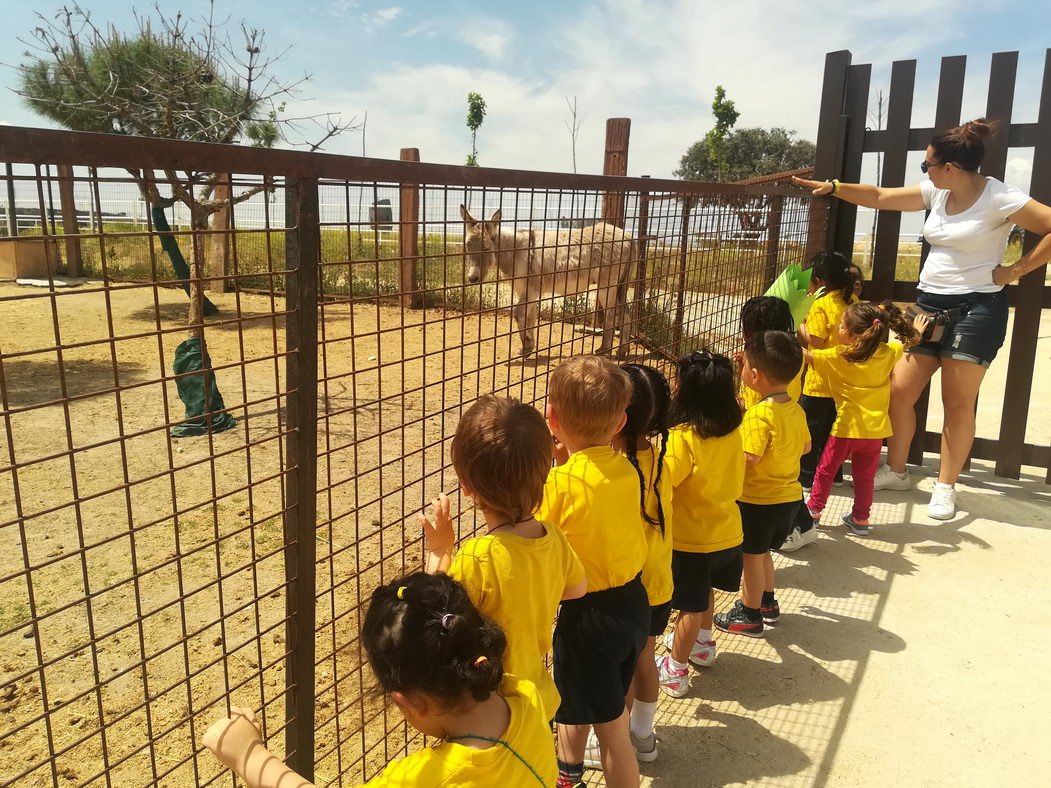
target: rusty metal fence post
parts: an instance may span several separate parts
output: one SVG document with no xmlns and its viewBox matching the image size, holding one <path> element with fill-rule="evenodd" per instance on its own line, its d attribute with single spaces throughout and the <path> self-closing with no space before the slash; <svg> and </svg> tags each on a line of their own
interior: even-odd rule
<svg viewBox="0 0 1051 788">
<path fill-rule="evenodd" d="M 682 206 L 680 218 L 679 259 L 675 317 L 673 331 L 673 346 L 675 355 L 682 355 L 683 351 L 682 344 L 684 332 L 686 280 L 687 276 L 689 249 L 689 220 L 693 205 L 693 199 L 685 194 L 682 198 Z"/>
<path fill-rule="evenodd" d="M 399 253 L 400 257 L 399 278 L 402 308 L 417 308 L 423 305 L 417 282 L 417 264 L 419 257 L 418 223 L 419 219 L 419 186 L 415 184 L 402 184 L 399 189 Z M 400 159 L 404 161 L 420 162 L 420 153 L 418 148 L 401 148 Z"/>
<path fill-rule="evenodd" d="M 286 580 L 286 638 L 288 657 L 285 673 L 286 691 L 286 759 L 290 766 L 306 778 L 313 782 L 314 766 L 315 692 L 315 639 L 317 428 L 318 402 L 317 347 L 318 327 L 318 279 L 320 248 L 318 182 L 316 178 L 289 178 L 286 182 L 286 267 L 287 275 L 286 362 L 287 416 L 285 498 L 283 521 Z"/>
<path fill-rule="evenodd" d="M 780 196 L 774 196 L 769 198 L 770 203 L 767 224 L 767 242 L 764 272 L 764 291 L 770 287 L 779 274 L 778 264 L 781 242 L 781 232 L 784 198 Z"/>
</svg>

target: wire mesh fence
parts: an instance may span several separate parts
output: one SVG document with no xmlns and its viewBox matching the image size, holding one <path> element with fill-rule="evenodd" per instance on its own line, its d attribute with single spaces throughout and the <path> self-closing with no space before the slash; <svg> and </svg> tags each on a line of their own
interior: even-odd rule
<svg viewBox="0 0 1051 788">
<path fill-rule="evenodd" d="M 373 692 L 359 639 L 363 611 L 375 586 L 423 565 L 416 514 L 435 493 L 457 489 L 447 453 L 458 416 L 480 393 L 495 392 L 543 407 L 549 371 L 567 356 L 607 349 L 621 358 L 665 366 L 682 352 L 706 345 L 727 352 L 738 347 L 738 310 L 789 262 L 804 262 L 826 242 L 827 206 L 793 190 L 479 169 L 0 128 L 0 158 L 12 164 L 0 192 L 14 191 L 14 213 L 44 218 L 0 239 L 21 284 L 0 281 L 0 407 L 0 712 L 0 782 L 30 785 L 206 785 L 231 782 L 198 743 L 205 726 L 232 704 L 256 708 L 270 746 L 321 784 L 355 785 L 422 740 Z M 179 171 L 186 200 L 171 204 L 165 170 Z M 461 536 L 475 531 L 475 517 L 465 505 L 459 518 Z M 144 198 L 134 220 L 109 207 Z M 190 206 L 227 202 L 204 221 Z M 63 189 L 68 197 L 56 212 L 47 198 Z M 601 222 L 613 199 L 619 226 Z"/>
</svg>

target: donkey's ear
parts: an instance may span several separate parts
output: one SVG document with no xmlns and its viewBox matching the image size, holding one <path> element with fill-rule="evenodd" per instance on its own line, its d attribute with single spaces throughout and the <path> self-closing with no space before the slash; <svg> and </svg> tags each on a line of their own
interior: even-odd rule
<svg viewBox="0 0 1051 788">
<path fill-rule="evenodd" d="M 499 224 L 501 220 L 502 209 L 497 209 L 491 217 L 489 221 L 490 224 L 495 225 Z"/>
<path fill-rule="evenodd" d="M 460 208 L 460 213 L 465 223 L 470 224 L 478 223 L 477 221 L 469 212 L 466 208 L 462 203 L 459 208 Z"/>
</svg>

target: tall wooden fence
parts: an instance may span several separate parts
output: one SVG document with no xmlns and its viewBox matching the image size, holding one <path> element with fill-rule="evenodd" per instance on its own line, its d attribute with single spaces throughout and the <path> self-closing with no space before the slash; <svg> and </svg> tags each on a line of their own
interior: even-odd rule
<svg viewBox="0 0 1051 788">
<path fill-rule="evenodd" d="M 866 129 L 871 75 L 870 64 L 853 64 L 850 51 L 827 53 L 820 107 L 815 178 L 859 182 L 864 153 L 882 152 L 881 186 L 904 186 L 908 152 L 925 150 L 934 132 L 960 124 L 967 60 L 966 56 L 942 57 L 937 94 L 934 126 L 918 128 L 912 125 L 916 71 L 916 60 L 895 61 L 892 65 L 885 130 Z M 1024 464 L 1048 469 L 1047 479 L 1051 483 L 1051 446 L 1025 442 L 1033 397 L 1041 394 L 1033 385 L 1041 312 L 1051 307 L 1051 288 L 1045 284 L 1046 265 L 1026 276 L 1019 284 L 1009 287 L 1014 316 L 1008 359 L 1000 358 L 994 363 L 1009 365 L 998 435 L 976 437 L 972 457 L 995 461 L 995 475 L 1017 479 Z M 1000 132 L 989 141 L 982 173 L 1003 180 L 1010 149 L 1032 148 L 1033 164 L 1029 194 L 1035 199 L 1051 205 L 1051 49 L 1045 59 L 1037 122 L 1017 123 L 1012 119 L 1018 52 L 1000 52 L 992 55 L 985 115 L 1001 122 Z M 901 213 L 881 211 L 877 219 L 870 297 L 914 301 L 917 282 L 896 276 Z M 857 207 L 836 200 L 830 209 L 829 246 L 849 256 L 853 255 Z M 924 451 L 939 451 L 941 434 L 927 429 L 929 389 L 917 404 L 918 426 L 909 461 L 920 462 Z M 1023 248 L 1027 251 L 1040 239 L 1027 232 Z M 921 264 L 930 249 L 924 243 Z"/>
</svg>

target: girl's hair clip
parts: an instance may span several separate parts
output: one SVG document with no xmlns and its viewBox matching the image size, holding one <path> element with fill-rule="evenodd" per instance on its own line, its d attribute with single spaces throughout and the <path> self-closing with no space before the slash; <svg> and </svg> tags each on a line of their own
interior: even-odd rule
<svg viewBox="0 0 1051 788">
<path fill-rule="evenodd" d="M 407 589 L 407 586 L 400 586 L 397 591 L 397 598 L 400 600 L 405 600 L 404 594 Z"/>
<path fill-rule="evenodd" d="M 450 629 L 452 619 L 454 618 L 454 614 L 450 613 L 445 613 L 441 618 L 441 626 L 446 630 Z"/>
<path fill-rule="evenodd" d="M 483 655 L 478 657 L 473 664 L 476 669 L 486 662 L 488 662 L 488 657 Z"/>
</svg>

